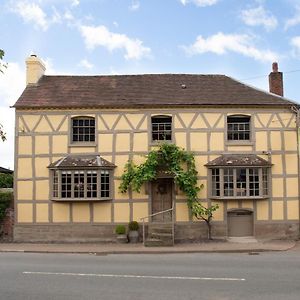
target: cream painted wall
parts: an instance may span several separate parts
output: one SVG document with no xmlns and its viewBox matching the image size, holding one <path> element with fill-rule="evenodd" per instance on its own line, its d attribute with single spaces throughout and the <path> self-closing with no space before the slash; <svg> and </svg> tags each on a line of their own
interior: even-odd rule
<svg viewBox="0 0 300 300">
<path fill-rule="evenodd" d="M 127 222 L 125 223 L 129 222 L 129 216 L 130 212 L 129 203 L 115 203 L 114 206 L 114 218 L 115 222 L 123 222 L 121 223 Z"/>
<path fill-rule="evenodd" d="M 48 223 L 49 221 L 49 205 L 47 204 L 43 204 L 39 203 L 37 204 L 36 205 L 36 222 L 41 223 Z"/>
<path fill-rule="evenodd" d="M 93 218 L 94 222 L 106 223 L 110 223 L 112 220 L 112 214 L 111 212 L 112 208 L 112 204 L 107 202 L 100 202 L 98 203 L 94 203 L 93 206 Z"/>
<path fill-rule="evenodd" d="M 31 155 L 32 153 L 32 137 L 30 136 L 19 136 L 19 146 L 18 144 L 19 155 Z"/>
<path fill-rule="evenodd" d="M 70 220 L 70 204 L 68 203 L 53 203 L 52 207 L 53 215 L 53 221 L 54 223 L 59 222 L 69 222 Z"/>
<path fill-rule="evenodd" d="M 256 203 L 257 208 L 257 212 L 256 213 L 258 222 L 259 221 L 265 221 L 269 219 L 269 202 L 264 200 L 265 201 L 257 201 L 257 205 Z"/>
<path fill-rule="evenodd" d="M 77 223 L 86 222 L 90 222 L 90 204 L 88 203 L 73 203 L 72 208 L 73 223 L 74 222 L 79 222 Z"/>
<path fill-rule="evenodd" d="M 23 111 L 22 116 L 17 119 L 19 123 L 16 154 L 18 159 L 16 204 L 18 212 L 17 219 L 19 223 L 33 222 L 35 204 L 35 218 L 37 223 L 46 223 L 53 219 L 53 223 L 70 222 L 72 213 L 73 222 L 88 222 L 92 219 L 95 223 L 128 222 L 130 218 L 137 219 L 148 214 L 149 205 L 146 201 L 151 195 L 143 188 L 141 193 L 121 194 L 118 190 L 124 166 L 130 156 L 130 151 L 136 164 L 143 162 L 150 146 L 148 127 L 150 114 L 146 114 L 141 110 L 127 110 L 103 111 L 97 119 L 98 131 L 97 135 L 98 145 L 94 147 L 75 147 L 69 144 L 69 119 L 65 114 L 71 111 L 62 112 L 58 110 L 48 111 L 41 111 L 41 115 L 33 112 Z M 272 196 L 277 197 L 276 201 L 269 201 L 272 208 L 272 220 L 284 221 L 284 196 L 287 203 L 287 216 L 290 221 L 299 218 L 297 208 L 298 187 L 297 150 L 294 114 L 287 112 L 281 112 L 276 115 L 269 112 L 258 113 L 253 119 L 254 130 L 259 129 L 254 135 L 253 145 L 231 145 L 225 142 L 224 129 L 226 116 L 214 109 L 206 109 L 198 114 L 193 110 L 184 109 L 180 112 L 175 110 L 173 115 L 174 125 L 174 136 L 176 144 L 186 149 L 196 152 L 195 161 L 200 176 L 207 177 L 207 169 L 204 165 L 209 161 L 226 152 L 245 153 L 256 151 L 260 156 L 262 151 L 271 151 L 273 164 L 272 169 Z M 74 203 L 71 211 L 69 203 L 48 202 L 50 181 L 47 165 L 69 153 L 100 153 L 106 159 L 116 164 L 114 186 L 114 198 L 112 202 L 82 203 Z M 269 221 L 269 202 L 264 200 L 250 201 L 244 200 L 240 202 L 234 201 L 220 202 L 220 208 L 214 216 L 214 221 L 224 221 L 225 209 L 245 208 L 256 209 L 257 221 Z M 181 222 L 189 222 L 188 211 L 186 203 L 176 202 L 176 221 Z M 208 199 L 207 183 L 207 179 L 202 179 L 197 182 L 205 183 L 205 188 L 200 192 L 201 199 Z M 97 111 L 92 111 L 79 110 L 71 115 L 96 115 Z M 186 199 L 186 196 L 179 192 L 175 199 Z M 162 110 L 153 110 L 153 114 L 164 114 Z M 257 112 L 250 111 L 245 112 L 250 115 Z M 36 199 L 46 203 L 35 203 Z M 26 199 L 27 203 L 18 203 Z M 287 179 L 285 174 L 290 175 Z"/>
</svg>

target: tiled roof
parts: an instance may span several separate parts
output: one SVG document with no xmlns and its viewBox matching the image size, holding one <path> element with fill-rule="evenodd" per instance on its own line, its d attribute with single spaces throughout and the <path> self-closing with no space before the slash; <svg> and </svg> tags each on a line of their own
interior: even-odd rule
<svg viewBox="0 0 300 300">
<path fill-rule="evenodd" d="M 28 85 L 14 106 L 17 108 L 86 108 L 91 107 L 95 108 L 108 107 L 156 107 L 189 106 L 241 105 L 246 106 L 252 105 L 269 106 L 291 106 L 296 104 L 282 97 L 253 88 L 231 78 L 223 75 L 198 75 L 176 74 L 158 74 L 154 75 L 129 75 L 107 76 L 43 76 L 36 85 Z"/>
<path fill-rule="evenodd" d="M 1 167 L 0 168 L 0 173 L 7 174 L 13 174 L 13 170 L 8 169 Z"/>
<path fill-rule="evenodd" d="M 92 169 L 104 167 L 102 168 L 113 168 L 116 166 L 115 165 L 99 156 L 100 155 L 69 155 L 67 156 L 62 158 L 52 163 L 48 166 L 48 168 L 53 169 L 64 169 L 77 168 L 75 169 L 82 168 L 90 168 Z"/>
<path fill-rule="evenodd" d="M 252 154 L 225 154 L 207 163 L 206 166 L 211 167 L 227 166 L 228 167 L 234 166 L 235 167 L 239 166 L 243 167 L 250 166 L 254 166 L 258 167 L 261 166 L 270 167 L 272 164 L 266 160 L 256 155 Z"/>
</svg>

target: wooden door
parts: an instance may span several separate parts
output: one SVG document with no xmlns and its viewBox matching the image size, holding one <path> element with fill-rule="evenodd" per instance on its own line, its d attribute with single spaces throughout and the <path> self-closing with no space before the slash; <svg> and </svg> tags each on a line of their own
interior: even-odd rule
<svg viewBox="0 0 300 300">
<path fill-rule="evenodd" d="M 253 236 L 253 213 L 250 211 L 244 211 L 240 210 L 242 211 L 233 211 L 228 213 L 228 236 L 236 237 L 249 236 Z"/>
<path fill-rule="evenodd" d="M 172 196 L 173 180 L 169 178 L 160 178 L 153 182 L 152 183 L 152 214 L 167 210 L 172 208 Z M 167 222 L 172 221 L 172 212 L 168 212 L 168 213 L 161 214 L 152 217 L 152 222 Z"/>
</svg>

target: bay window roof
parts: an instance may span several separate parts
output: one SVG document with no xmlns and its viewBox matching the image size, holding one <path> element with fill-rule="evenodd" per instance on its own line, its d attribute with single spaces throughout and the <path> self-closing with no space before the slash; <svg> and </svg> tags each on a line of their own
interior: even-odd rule
<svg viewBox="0 0 300 300">
<path fill-rule="evenodd" d="M 76 169 L 80 168 L 87 169 L 95 169 L 104 168 L 111 169 L 116 167 L 114 164 L 106 160 L 99 155 L 69 155 L 62 158 L 52 163 L 47 167 L 50 169 Z"/>
<path fill-rule="evenodd" d="M 256 155 L 252 154 L 224 154 L 213 160 L 207 163 L 206 166 L 209 168 L 226 166 L 227 167 L 252 167 L 250 166 L 257 167 L 271 167 L 272 165 L 270 162 Z"/>
</svg>

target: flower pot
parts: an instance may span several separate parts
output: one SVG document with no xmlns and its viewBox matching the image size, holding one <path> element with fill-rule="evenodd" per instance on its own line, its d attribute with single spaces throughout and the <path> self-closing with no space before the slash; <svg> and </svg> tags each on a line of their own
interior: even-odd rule
<svg viewBox="0 0 300 300">
<path fill-rule="evenodd" d="M 129 231 L 128 236 L 129 242 L 132 243 L 138 243 L 139 241 L 139 232 L 137 231 Z"/>
<path fill-rule="evenodd" d="M 128 239 L 126 234 L 118 234 L 116 238 L 117 242 L 117 243 L 124 244 L 128 242 Z"/>
</svg>

